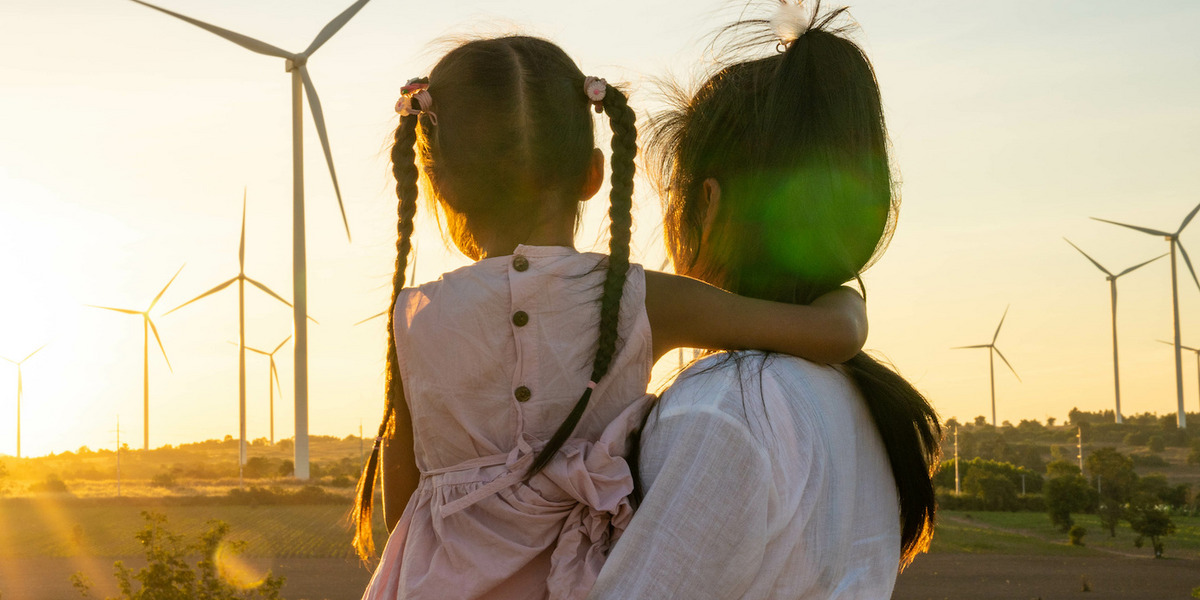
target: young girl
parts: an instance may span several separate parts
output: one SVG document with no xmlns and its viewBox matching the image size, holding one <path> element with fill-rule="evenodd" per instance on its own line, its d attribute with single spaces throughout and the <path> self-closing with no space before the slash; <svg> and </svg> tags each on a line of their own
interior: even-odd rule
<svg viewBox="0 0 1200 600">
<path fill-rule="evenodd" d="M 860 296 L 838 291 L 803 307 L 739 298 L 688 278 L 649 273 L 628 262 L 635 149 L 635 116 L 621 91 L 583 73 L 561 49 L 546 40 L 517 36 L 468 42 L 443 56 L 428 77 L 404 87 L 392 156 L 400 209 L 388 353 L 387 406 L 377 442 L 359 483 L 355 546 L 364 558 L 373 552 L 370 522 L 372 491 L 383 440 L 385 518 L 393 532 L 364 598 L 581 598 L 588 592 L 610 547 L 630 520 L 633 479 L 623 456 L 653 397 L 644 394 L 654 361 L 674 347 L 763 348 L 830 363 L 853 357 L 865 340 L 865 313 Z M 457 247 L 477 262 L 416 288 L 402 289 L 412 230 L 421 172 Z M 604 157 L 593 145 L 591 108 L 608 115 L 613 133 L 610 200 L 611 240 L 609 256 L 574 251 L 573 238 L 580 203 L 597 193 L 602 181 Z M 397 523 L 392 506 L 407 498 L 407 505 Z"/>
</svg>

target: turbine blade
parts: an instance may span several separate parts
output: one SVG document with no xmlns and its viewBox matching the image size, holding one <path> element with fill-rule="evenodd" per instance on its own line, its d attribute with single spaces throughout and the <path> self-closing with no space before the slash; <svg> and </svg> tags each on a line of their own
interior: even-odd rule
<svg viewBox="0 0 1200 600">
<path fill-rule="evenodd" d="M 293 54 L 269 44 L 229 30 L 168 10 L 140 0 L 131 0 L 134 2 L 174 17 L 206 30 L 210 32 L 256 53 L 288 59 L 292 58 Z"/>
<path fill-rule="evenodd" d="M 154 322 L 147 315 L 145 318 L 150 327 L 159 346 L 162 354 L 170 370 L 173 372 L 170 362 Z"/>
<path fill-rule="evenodd" d="M 333 19 L 321 30 L 308 47 L 301 54 L 301 56 L 309 56 L 319 48 L 342 28 L 369 0 L 358 0 Z"/>
<path fill-rule="evenodd" d="M 412 250 L 412 271 L 411 276 L 409 282 L 409 287 L 415 286 L 415 280 L 417 272 L 417 257 L 418 247 L 415 245 L 413 245 Z"/>
<path fill-rule="evenodd" d="M 259 349 L 253 348 L 249 346 L 245 346 L 245 349 L 249 351 L 253 352 L 266 356 L 270 356 L 270 353 L 267 352 Z"/>
<path fill-rule="evenodd" d="M 1008 311 L 1011 305 L 1007 306 L 997 327 L 992 341 L 993 346 L 998 338 L 998 335 L 1005 319 Z"/>
<path fill-rule="evenodd" d="M 310 315 L 307 315 L 307 319 L 315 324 L 320 325 L 319 321 L 318 321 Z"/>
<path fill-rule="evenodd" d="M 370 317 L 368 317 L 355 323 L 354 326 L 356 326 L 385 315 L 387 312 L 386 310 L 381 312 Z"/>
<path fill-rule="evenodd" d="M 18 364 L 26 361 L 34 355 L 36 354 L 46 347 L 47 344 L 43 344 L 42 346 L 38 348 L 22 359 Z"/>
<path fill-rule="evenodd" d="M 116 308 L 94 305 L 85 305 L 90 307 L 118 312 L 126 314 L 142 315 L 144 312 L 128 309 L 124 309 Z"/>
<path fill-rule="evenodd" d="M 290 335 L 278 345 L 271 353 L 271 355 L 272 355 L 277 352 L 290 340 L 292 336 L 290 336 Z"/>
<path fill-rule="evenodd" d="M 1165 253 L 1156 257 L 1134 266 L 1130 267 L 1120 273 L 1115 277 L 1119 277 L 1131 272 L 1151 263 L 1168 255 L 1170 253 Z"/>
<path fill-rule="evenodd" d="M 277 390 L 278 389 L 280 396 L 282 396 L 282 389 L 278 374 L 278 371 L 276 367 L 276 364 L 272 357 L 270 364 L 270 374 L 274 379 Z"/>
<path fill-rule="evenodd" d="M 1020 382 L 1021 381 L 1020 377 L 1012 366 L 1003 355 L 999 349 L 993 346 L 993 349 L 996 353 L 1002 360 L 1010 369 Z"/>
<path fill-rule="evenodd" d="M 337 179 L 320 102 L 316 91 L 306 67 L 302 64 L 299 68 L 302 81 L 305 88 L 310 109 L 331 177 L 340 211 L 342 216 L 348 240 L 351 238 L 348 222 Z"/>
<path fill-rule="evenodd" d="M 246 189 L 244 186 L 243 206 L 243 210 L 239 248 L 239 260 L 240 272 L 244 273 L 245 244 L 246 234 Z"/>
<path fill-rule="evenodd" d="M 1195 352 L 1200 353 L 1200 349 L 1194 348 L 1181 344 L 1179 348 Z M 1157 340 L 1159 342 L 1173 347 L 1174 343 L 1169 341 L 1161 340 Z"/>
<path fill-rule="evenodd" d="M 1178 229 L 1175 234 L 1177 236 L 1187 227 L 1191 220 L 1196 216 L 1197 212 L 1200 212 L 1200 204 L 1198 204 L 1185 218 Z"/>
<path fill-rule="evenodd" d="M 153 309 L 156 304 L 161 298 L 165 292 L 181 272 L 185 265 L 183 265 L 169 281 L 154 299 L 149 307 L 146 311 L 146 313 Z"/>
<path fill-rule="evenodd" d="M 953 347 L 950 349 L 974 349 L 989 348 L 993 346 L 990 344 L 985 344 L 983 345 L 975 345 L 967 346 Z M 378 316 L 380 315 L 375 315 Z"/>
<path fill-rule="evenodd" d="M 293 305 L 263 284 L 247 276 L 246 281 L 290 307 L 294 306 Z"/>
<path fill-rule="evenodd" d="M 1123 223 L 1092 217 L 1093 220 L 1099 221 L 1124 227 L 1136 230 L 1148 234 L 1169 237 L 1173 235 L 1172 233 Z"/>
<path fill-rule="evenodd" d="M 238 280 L 239 278 L 235 277 L 223 283 L 180 305 L 163 314 L 169 314 L 185 306 L 222 290 Z"/>
<path fill-rule="evenodd" d="M 0 359 L 4 360 L 11 363 L 12 364 L 17 365 L 19 364 L 15 361 L 11 359 L 4 357 L 0 357 Z"/>
<path fill-rule="evenodd" d="M 1200 289 L 1200 279 L 1198 279 L 1188 254 L 1182 243 L 1177 240 L 1177 244 L 1186 265 L 1198 289 Z"/>
<path fill-rule="evenodd" d="M 1110 276 L 1114 275 L 1109 271 L 1097 261 L 1091 257 L 1068 239 L 1064 237 L 1063 239 L 1080 253 L 1099 269 L 1103 272 Z"/>
</svg>

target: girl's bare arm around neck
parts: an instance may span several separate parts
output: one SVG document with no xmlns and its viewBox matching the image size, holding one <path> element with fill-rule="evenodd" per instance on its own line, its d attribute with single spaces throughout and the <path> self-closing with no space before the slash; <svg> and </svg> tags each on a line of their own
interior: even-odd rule
<svg viewBox="0 0 1200 600">
<path fill-rule="evenodd" d="M 787 304 L 738 296 L 692 278 L 646 270 L 646 307 L 652 330 L 654 356 L 656 360 L 674 348 L 687 347 L 715 350 L 756 349 L 790 354 L 816 362 L 833 364 L 846 361 L 859 352 L 865 343 L 868 332 L 865 303 L 857 291 L 845 286 L 821 296 L 810 305 Z"/>
</svg>

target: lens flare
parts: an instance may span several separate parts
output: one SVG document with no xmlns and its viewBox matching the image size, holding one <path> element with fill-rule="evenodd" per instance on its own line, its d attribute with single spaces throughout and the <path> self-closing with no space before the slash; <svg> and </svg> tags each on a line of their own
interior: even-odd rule
<svg viewBox="0 0 1200 600">
<path fill-rule="evenodd" d="M 248 560 L 240 555 L 240 550 L 236 545 L 223 541 L 215 552 L 214 559 L 219 575 L 223 581 L 241 590 L 247 590 L 257 588 L 264 583 L 268 574 L 266 570 L 253 564 Z"/>
</svg>

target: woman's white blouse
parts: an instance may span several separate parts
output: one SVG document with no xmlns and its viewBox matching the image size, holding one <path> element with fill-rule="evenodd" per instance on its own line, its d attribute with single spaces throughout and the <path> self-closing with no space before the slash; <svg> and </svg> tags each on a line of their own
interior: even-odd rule
<svg viewBox="0 0 1200 600">
<path fill-rule="evenodd" d="M 889 462 L 874 423 L 857 389 L 841 371 L 793 357 L 744 352 L 705 358 L 683 373 L 651 414 L 642 436 L 640 466 L 647 493 L 633 520 L 607 561 L 589 599 L 597 600 L 664 599 L 889 599 L 900 562 L 900 531 L 898 501 Z"/>
</svg>

